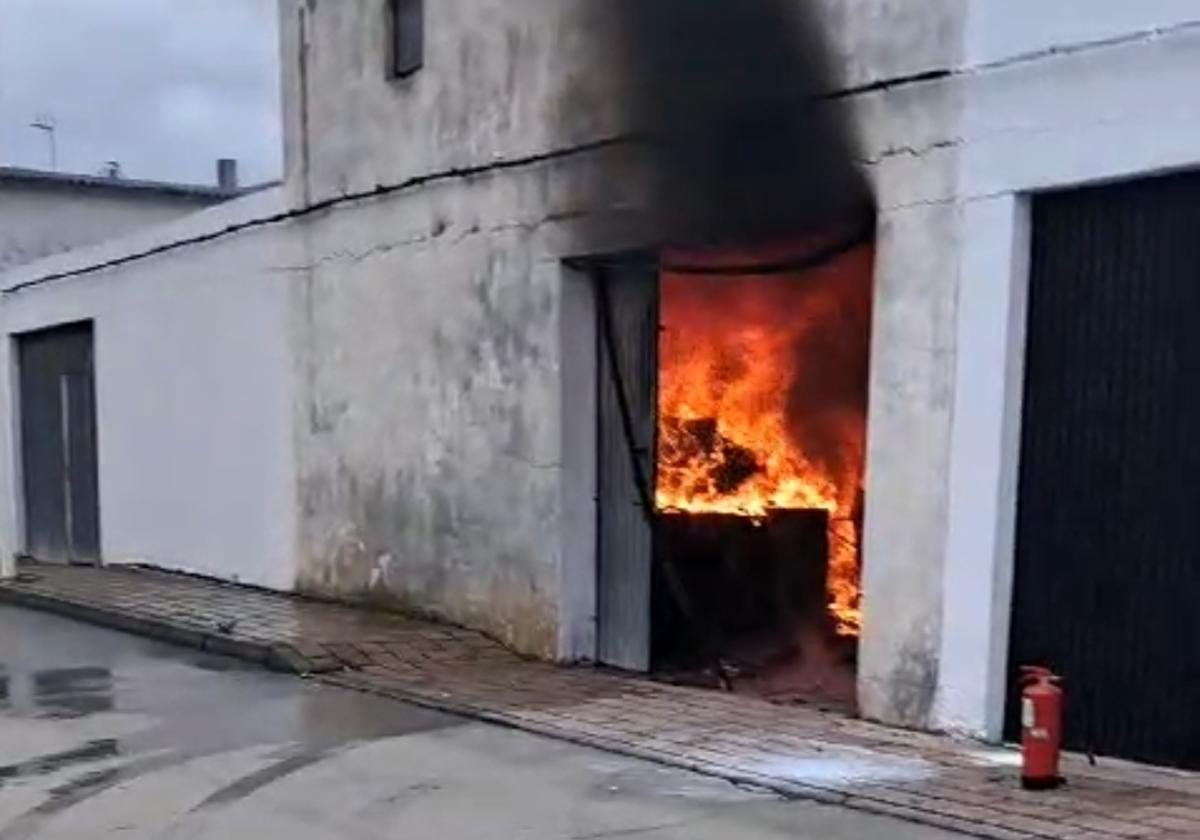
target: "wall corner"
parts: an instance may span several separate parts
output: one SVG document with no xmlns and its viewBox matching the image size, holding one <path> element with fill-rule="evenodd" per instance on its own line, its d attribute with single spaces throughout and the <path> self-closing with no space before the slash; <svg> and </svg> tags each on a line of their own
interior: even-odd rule
<svg viewBox="0 0 1200 840">
<path fill-rule="evenodd" d="M 949 510 L 943 587 L 944 593 L 939 682 L 933 722 L 936 727 L 997 742 L 1002 737 L 1007 679 L 1007 657 L 1014 560 L 1014 540 L 1024 365 L 1024 342 L 1030 242 L 1028 200 L 1021 196 L 1009 194 L 967 203 L 964 216 L 963 264 L 958 313 L 958 351 L 954 388 L 954 417 L 951 437 Z"/>
</svg>

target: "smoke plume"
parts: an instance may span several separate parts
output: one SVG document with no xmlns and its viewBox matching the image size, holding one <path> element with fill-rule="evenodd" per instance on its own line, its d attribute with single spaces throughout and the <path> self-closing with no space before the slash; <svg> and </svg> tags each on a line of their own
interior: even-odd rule
<svg viewBox="0 0 1200 840">
<path fill-rule="evenodd" d="M 631 117 L 653 142 L 657 180 L 653 197 L 656 224 L 673 243 L 694 245 L 739 244 L 859 221 L 873 215 L 873 201 L 863 175 L 854 164 L 854 145 L 836 104 L 823 96 L 832 86 L 823 41 L 805 0 L 617 0 L 628 67 Z"/>
</svg>

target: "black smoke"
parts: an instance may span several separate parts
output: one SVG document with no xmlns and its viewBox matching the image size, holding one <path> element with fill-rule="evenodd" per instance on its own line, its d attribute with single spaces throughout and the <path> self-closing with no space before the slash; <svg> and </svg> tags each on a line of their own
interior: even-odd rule
<svg viewBox="0 0 1200 840">
<path fill-rule="evenodd" d="M 613 0 L 620 13 L 621 50 L 630 73 L 628 88 L 632 120 L 652 143 L 655 181 L 652 199 L 655 226 L 673 243 L 696 245 L 746 243 L 837 226 L 860 225 L 874 216 L 874 203 L 865 179 L 855 164 L 854 143 L 835 101 L 826 95 L 834 86 L 823 38 L 806 0 Z"/>
</svg>

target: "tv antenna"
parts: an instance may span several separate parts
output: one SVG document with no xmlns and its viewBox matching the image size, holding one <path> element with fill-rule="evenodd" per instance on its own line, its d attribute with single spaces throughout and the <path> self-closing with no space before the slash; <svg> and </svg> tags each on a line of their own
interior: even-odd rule
<svg viewBox="0 0 1200 840">
<path fill-rule="evenodd" d="M 58 159 L 56 135 L 56 124 L 52 114 L 39 114 L 29 126 L 32 129 L 43 132 L 47 138 L 51 171 L 58 171 Z"/>
</svg>

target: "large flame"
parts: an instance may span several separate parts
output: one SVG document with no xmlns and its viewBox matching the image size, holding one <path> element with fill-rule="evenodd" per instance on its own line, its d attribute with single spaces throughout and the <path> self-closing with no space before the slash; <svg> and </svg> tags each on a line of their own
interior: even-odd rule
<svg viewBox="0 0 1200 840">
<path fill-rule="evenodd" d="M 872 249 L 863 246 L 828 265 L 801 273 L 746 274 L 746 267 L 770 258 L 770 254 L 668 254 L 662 281 L 662 333 L 660 339 L 659 434 L 656 504 L 663 511 L 732 514 L 763 519 L 776 509 L 821 509 L 829 512 L 828 608 L 840 635 L 858 635 L 860 625 L 859 542 L 866 421 L 866 379 Z M 737 267 L 736 274 L 672 273 L 670 266 L 701 260 L 707 266 Z"/>
</svg>

